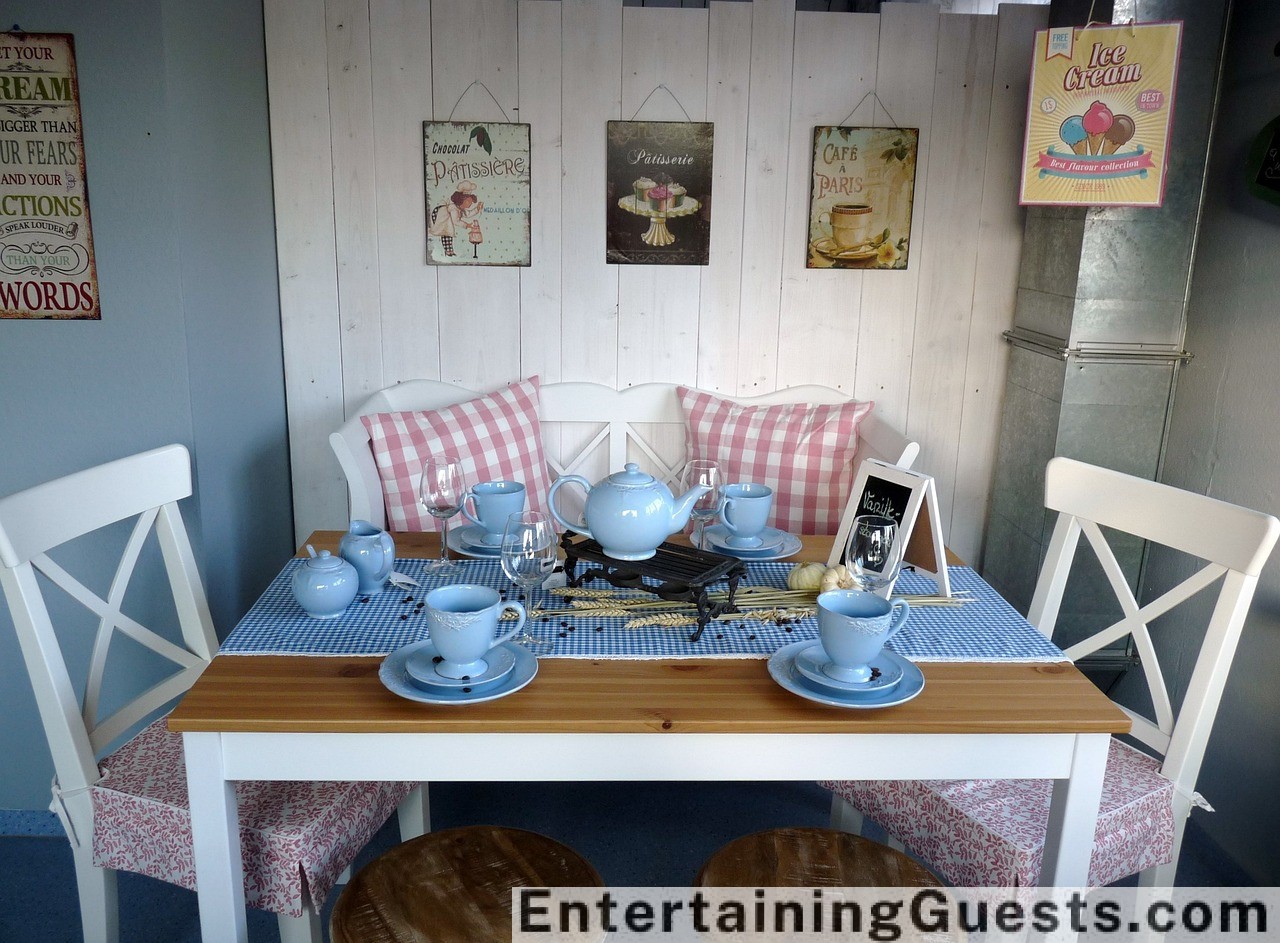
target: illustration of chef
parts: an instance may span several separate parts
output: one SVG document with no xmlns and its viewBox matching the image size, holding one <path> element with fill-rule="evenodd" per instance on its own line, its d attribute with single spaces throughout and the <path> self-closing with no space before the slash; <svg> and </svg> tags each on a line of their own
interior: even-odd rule
<svg viewBox="0 0 1280 943">
<path fill-rule="evenodd" d="M 461 226 L 478 233 L 479 225 L 476 219 L 482 213 L 484 205 L 476 196 L 474 181 L 465 180 L 460 182 L 448 202 L 442 203 L 432 209 L 428 233 L 440 239 L 446 256 L 455 256 L 454 243 L 457 227 Z"/>
</svg>

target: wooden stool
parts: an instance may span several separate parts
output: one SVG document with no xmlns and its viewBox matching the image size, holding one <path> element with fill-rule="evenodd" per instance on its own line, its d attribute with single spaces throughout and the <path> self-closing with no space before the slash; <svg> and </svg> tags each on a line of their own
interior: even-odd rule
<svg viewBox="0 0 1280 943">
<path fill-rule="evenodd" d="M 769 830 L 735 839 L 719 849 L 703 864 L 693 884 L 699 887 L 942 887 L 944 882 L 904 853 L 861 836 L 825 828 L 798 827 Z"/>
<path fill-rule="evenodd" d="M 330 921 L 331 943 L 479 943 L 511 940 L 511 890 L 515 887 L 604 887 L 604 882 L 591 864 L 568 847 L 534 832 L 494 826 L 470 826 L 429 833 L 392 848 L 359 871 L 338 897 Z"/>
</svg>

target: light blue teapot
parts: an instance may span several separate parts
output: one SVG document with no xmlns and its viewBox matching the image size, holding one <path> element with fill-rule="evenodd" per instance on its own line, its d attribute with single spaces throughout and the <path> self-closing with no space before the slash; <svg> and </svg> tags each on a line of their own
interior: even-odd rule
<svg viewBox="0 0 1280 943">
<path fill-rule="evenodd" d="M 701 483 L 676 499 L 664 483 L 640 470 L 636 463 L 627 463 L 624 470 L 611 475 L 592 486 L 581 475 L 560 476 L 549 489 L 548 500 L 552 515 L 562 527 L 581 533 L 597 541 L 608 556 L 618 560 L 642 560 L 651 557 L 667 536 L 684 528 L 688 523 L 693 506 L 699 497 L 712 489 Z M 568 483 L 578 484 L 587 492 L 584 523 L 573 523 L 565 519 L 556 508 L 555 495 L 559 488 Z"/>
</svg>

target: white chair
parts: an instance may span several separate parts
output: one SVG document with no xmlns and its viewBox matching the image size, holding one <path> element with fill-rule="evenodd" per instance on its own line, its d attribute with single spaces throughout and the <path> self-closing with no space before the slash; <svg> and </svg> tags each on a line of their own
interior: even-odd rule
<svg viewBox="0 0 1280 943">
<path fill-rule="evenodd" d="M 581 474 L 590 479 L 622 468 L 626 461 L 639 461 L 649 473 L 674 486 L 683 470 L 683 414 L 674 383 L 646 383 L 620 390 L 591 382 L 544 383 L 540 390 L 540 419 L 544 429 L 544 452 L 554 475 Z M 380 527 L 387 526 L 382 487 L 370 445 L 369 434 L 359 417 L 381 412 L 435 409 L 477 397 L 479 392 L 433 380 L 409 380 L 373 393 L 329 438 L 348 485 L 350 519 L 365 519 Z M 919 453 L 919 446 L 878 418 L 873 410 L 860 424 L 854 466 L 870 456 L 908 469 Z M 746 405 L 765 406 L 786 403 L 838 404 L 849 401 L 849 395 L 827 387 L 807 384 L 753 397 L 726 397 Z"/>
<path fill-rule="evenodd" d="M 1280 535 L 1280 522 L 1275 517 L 1165 485 L 1064 458 L 1054 458 L 1047 467 L 1046 506 L 1059 514 L 1027 619 L 1051 637 L 1082 533 L 1095 553 L 1123 615 L 1116 623 L 1065 650 L 1073 661 L 1131 635 L 1147 683 L 1155 722 L 1121 705 L 1134 721 L 1131 735 L 1155 755 L 1113 739 L 1090 870 L 1090 884 L 1100 887 L 1137 872 L 1143 885 L 1170 886 L 1174 881 L 1185 822 L 1193 805 L 1205 803 L 1194 788 L 1234 653 L 1261 569 Z M 866 814 L 948 880 L 959 886 L 1035 885 L 1038 880 L 1048 819 L 1050 782 L 1037 780 L 984 781 L 833 782 L 832 826 L 857 833 Z M 1173 708 L 1157 657 L 1149 623 L 1217 584 L 1216 597 L 1180 709 Z M 1099 525 L 1208 561 L 1185 580 L 1145 605 L 1138 604 Z M 1184 611 L 1185 618 L 1195 618 L 1195 602 Z"/>
<path fill-rule="evenodd" d="M 55 766 L 52 804 L 72 843 L 85 943 L 114 943 L 118 937 L 117 870 L 133 871 L 195 888 L 181 735 L 169 731 L 162 715 L 113 752 L 106 752 L 114 742 L 188 689 L 212 658 L 218 642 L 177 502 L 191 494 L 190 458 L 184 446 L 171 445 L 86 470 L 0 499 L 0 577 Z M 423 833 L 423 809 L 409 793 L 413 783 L 245 783 L 236 785 L 242 816 L 247 898 L 253 905 L 279 913 L 281 940 L 321 940 L 318 909 L 330 887 L 400 802 L 404 837 Z M 46 552 L 121 521 L 124 525 L 57 552 L 60 560 L 124 542 L 116 572 L 104 596 L 88 588 Z M 178 667 L 135 697 L 139 685 L 108 671 L 120 655 L 118 642 L 143 648 Z M 96 623 L 85 682 L 77 686 L 69 669 L 89 646 L 76 630 Z M 139 591 L 146 600 L 146 618 L 154 624 L 176 622 L 179 631 L 160 634 L 126 614 Z M 131 577 L 160 571 L 152 546 L 157 543 L 167 579 L 154 579 L 130 590 Z M 71 601 L 91 614 L 78 625 Z M 55 631 L 51 613 L 59 614 L 61 633 Z"/>
</svg>

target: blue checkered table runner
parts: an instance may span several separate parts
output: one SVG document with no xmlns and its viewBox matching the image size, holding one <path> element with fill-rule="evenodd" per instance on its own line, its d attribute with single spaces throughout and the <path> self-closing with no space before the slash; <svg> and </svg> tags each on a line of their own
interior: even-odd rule
<svg viewBox="0 0 1280 943">
<path fill-rule="evenodd" d="M 504 590 L 514 599 L 518 595 L 495 561 L 464 561 L 456 575 L 438 576 L 424 572 L 431 560 L 397 559 L 395 570 L 419 581 L 419 586 L 407 591 L 392 587 L 371 596 L 360 596 L 340 617 L 324 620 L 310 618 L 294 601 L 289 583 L 301 560 L 291 560 L 219 648 L 225 654 L 383 655 L 427 636 L 426 617 L 418 606 L 428 590 L 448 582 L 473 582 Z M 632 617 L 568 617 L 555 615 L 529 623 L 528 630 L 553 642 L 553 651 L 545 657 L 600 658 L 766 657 L 785 644 L 817 636 L 816 617 L 803 618 L 786 625 L 736 618 L 729 621 L 711 621 L 697 643 L 688 641 L 694 626 L 623 628 Z M 889 647 L 912 661 L 1066 661 L 1062 652 L 1031 625 L 968 566 L 950 568 L 952 591 L 972 600 L 961 607 L 916 606 Z M 750 563 L 741 587 L 757 585 L 784 587 L 791 562 Z M 894 589 L 902 594 L 928 594 L 937 591 L 931 580 L 905 571 Z M 563 598 L 537 589 L 525 603 L 544 608 L 569 608 Z M 605 587 L 601 580 L 587 585 Z"/>
</svg>

